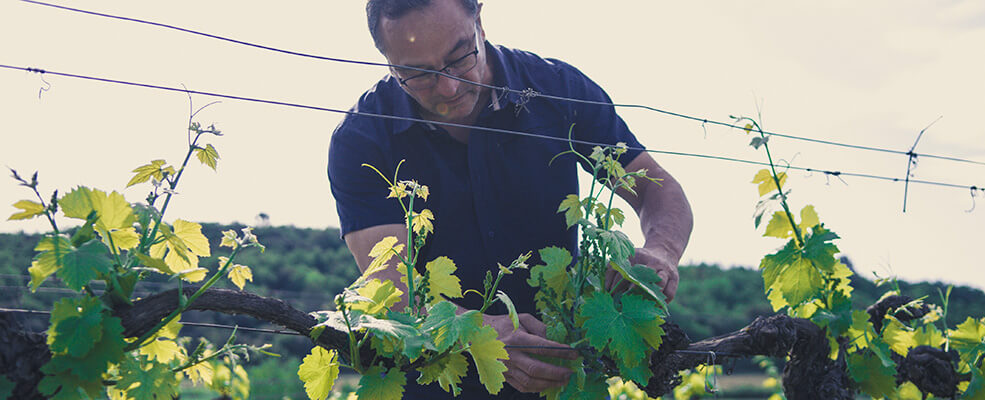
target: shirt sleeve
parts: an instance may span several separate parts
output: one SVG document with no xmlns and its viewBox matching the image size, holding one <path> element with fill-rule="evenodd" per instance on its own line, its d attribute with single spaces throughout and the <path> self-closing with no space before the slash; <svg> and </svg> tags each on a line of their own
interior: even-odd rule
<svg viewBox="0 0 985 400">
<path fill-rule="evenodd" d="M 644 150 L 644 146 L 640 143 L 621 117 L 617 114 L 614 106 L 572 102 L 571 107 L 572 118 L 575 124 L 572 134 L 574 139 L 588 142 L 601 143 L 613 146 L 621 142 L 626 144 L 630 149 L 624 154 L 620 156 L 619 160 L 624 166 L 634 159 Z M 561 68 L 561 75 L 569 92 L 567 97 L 611 104 L 611 100 L 607 93 L 597 84 L 576 68 L 563 62 L 555 61 Z M 592 152 L 594 145 L 582 144 L 575 144 L 575 150 L 587 158 Z M 589 166 L 582 161 L 582 167 L 591 172 Z"/>
<path fill-rule="evenodd" d="M 370 135 L 356 127 L 350 127 L 344 121 L 333 133 L 329 148 L 328 165 L 327 172 L 340 221 L 340 231 L 342 238 L 348 233 L 374 226 L 386 224 L 403 223 L 404 215 L 397 202 L 387 198 L 389 190 L 386 182 L 376 171 L 362 164 L 372 165 L 384 174 L 392 174 L 391 162 L 384 154 L 382 144 L 371 139 Z"/>
</svg>

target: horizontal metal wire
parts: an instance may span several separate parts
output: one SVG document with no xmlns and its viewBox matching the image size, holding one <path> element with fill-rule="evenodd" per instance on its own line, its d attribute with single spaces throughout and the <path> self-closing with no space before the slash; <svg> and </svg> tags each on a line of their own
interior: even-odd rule
<svg viewBox="0 0 985 400">
<path fill-rule="evenodd" d="M 409 66 L 356 60 L 312 54 L 273 47 L 199 31 L 168 24 L 92 11 L 33 0 L 21 0 L 22 2 L 74 12 L 153 26 L 205 37 L 236 44 L 284 54 L 325 61 L 377 67 L 398 68 L 431 73 L 476 86 L 517 94 L 528 98 L 539 97 L 553 100 L 613 107 L 642 109 L 692 121 L 732 128 L 744 128 L 735 124 L 680 113 L 640 104 L 614 103 L 559 96 L 536 92 L 529 88 L 520 89 L 496 86 L 473 81 L 439 71 Z M 854 149 L 944 160 L 985 166 L 985 161 L 980 161 L 955 157 L 921 153 L 884 148 L 880 147 L 859 145 L 768 131 L 763 131 L 764 134 L 789 139 Z"/>
</svg>

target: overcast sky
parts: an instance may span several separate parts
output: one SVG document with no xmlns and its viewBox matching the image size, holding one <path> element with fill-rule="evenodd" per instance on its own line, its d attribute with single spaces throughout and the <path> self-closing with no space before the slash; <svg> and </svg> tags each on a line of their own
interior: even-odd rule
<svg viewBox="0 0 985 400">
<path fill-rule="evenodd" d="M 601 84 L 617 103 L 638 103 L 708 119 L 727 121 L 729 115 L 756 115 L 758 107 L 766 129 L 806 137 L 902 150 L 910 148 L 920 130 L 943 115 L 925 134 L 915 151 L 985 161 L 985 75 L 985 1 L 624 1 L 600 2 L 489 0 L 482 9 L 483 22 L 489 41 L 568 61 Z M 140 82 L 344 109 L 386 72 L 383 68 L 331 63 L 269 52 L 153 27 L 5 0 L 0 3 L 0 63 Z M 79 184 L 122 192 L 133 202 L 143 199 L 147 186 L 124 189 L 134 167 L 161 158 L 177 165 L 184 153 L 189 98 L 181 94 L 47 76 L 48 87 L 37 74 L 0 69 L 0 163 L 26 174 L 39 170 L 42 191 L 66 191 Z M 226 136 L 208 139 L 222 155 L 217 173 L 195 164 L 183 179 L 168 216 L 196 221 L 254 223 L 257 213 L 268 213 L 272 224 L 318 228 L 337 227 L 338 221 L 325 172 L 329 137 L 342 115 L 227 100 L 200 113 L 198 122 L 216 123 Z M 985 288 L 981 247 L 985 241 L 985 197 L 972 198 L 968 190 L 910 184 L 907 213 L 902 213 L 904 184 L 848 177 L 839 180 L 816 173 L 791 172 L 792 207 L 814 204 L 823 222 L 844 238 L 837 243 L 864 276 L 895 274 L 907 280 L 938 280 Z M 382 61 L 365 29 L 364 1 L 276 2 L 208 1 L 133 2 L 116 0 L 63 2 L 70 6 L 162 22 L 285 49 L 360 60 Z M 760 167 L 658 154 L 654 157 L 682 183 L 694 209 L 695 229 L 683 261 L 750 266 L 782 244 L 754 229 L 751 217 L 759 194 L 750 181 Z M 747 146 L 749 138 L 740 132 L 641 110 L 619 110 L 642 143 L 651 149 L 765 160 L 765 155 Z M 908 163 L 904 156 L 845 149 L 775 138 L 771 143 L 775 157 L 796 165 L 820 169 L 903 177 Z M 913 177 L 985 188 L 985 167 L 920 158 Z M 8 215 L 17 211 L 9 205 L 31 194 L 10 180 L 0 186 L 0 204 Z M 38 222 L 3 221 L 0 232 L 39 231 L 46 226 Z M 641 246 L 637 220 L 627 219 L 626 231 Z M 196 107 L 214 100 L 195 95 Z"/>
</svg>

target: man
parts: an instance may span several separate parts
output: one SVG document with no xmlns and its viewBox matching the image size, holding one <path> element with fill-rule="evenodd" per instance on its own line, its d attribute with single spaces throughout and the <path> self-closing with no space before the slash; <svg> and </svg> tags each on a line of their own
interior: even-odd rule
<svg viewBox="0 0 985 400">
<path fill-rule="evenodd" d="M 335 129 L 330 146 L 328 173 L 340 217 L 342 235 L 362 271 L 370 264 L 369 249 L 385 236 L 406 237 L 402 208 L 392 199 L 387 199 L 387 186 L 374 171 L 360 166 L 365 162 L 391 174 L 403 159 L 399 180 L 412 179 L 429 186 L 431 194 L 425 206 L 435 213 L 434 232 L 418 259 L 421 265 L 442 255 L 455 261 L 463 288 L 481 289 L 486 269 L 508 263 L 520 254 L 550 246 L 564 247 L 577 254 L 577 229 L 568 229 L 557 208 L 564 196 L 578 192 L 575 157 L 567 154 L 550 163 L 553 157 L 569 149 L 567 142 L 484 131 L 450 124 L 505 129 L 567 139 L 570 126 L 575 139 L 612 144 L 622 141 L 635 148 L 642 147 L 612 107 L 564 102 L 508 93 L 429 73 L 395 67 L 359 100 L 353 111 L 427 120 L 432 124 L 350 115 Z M 524 52 L 488 44 L 480 17 L 481 5 L 475 0 L 369 0 L 367 7 L 370 31 L 377 46 L 390 64 L 433 70 L 483 84 L 587 100 L 611 102 L 603 90 L 572 66 Z M 693 227 L 690 208 L 679 184 L 646 153 L 632 149 L 620 158 L 627 170 L 647 169 L 650 177 L 662 179 L 661 185 L 638 179 L 637 196 L 625 191 L 619 193 L 639 215 L 646 242 L 632 261 L 652 267 L 661 276 L 668 299 L 675 295 L 678 281 L 677 265 Z M 533 355 L 572 358 L 571 351 L 509 349 L 507 384 L 496 398 L 537 398 L 536 392 L 565 384 L 570 370 L 537 360 Z M 520 314 L 521 328 L 514 331 L 504 309 L 489 309 L 483 319 L 499 331 L 499 338 L 509 346 L 565 346 L 545 339 L 545 326 L 529 313 L 534 312 L 533 292 L 527 285 L 525 271 L 504 278 L 500 288 L 512 297 Z M 436 386 L 418 387 L 410 377 L 405 398 L 450 398 Z M 465 398 L 486 398 L 473 369 L 463 387 Z M 476 296 L 468 296 L 457 303 L 464 309 L 477 309 L 482 301 Z M 399 283 L 400 273 L 392 267 L 374 276 Z M 590 146 L 576 145 L 575 149 L 585 155 L 592 153 Z M 607 285 L 615 281 L 611 270 Z"/>
</svg>

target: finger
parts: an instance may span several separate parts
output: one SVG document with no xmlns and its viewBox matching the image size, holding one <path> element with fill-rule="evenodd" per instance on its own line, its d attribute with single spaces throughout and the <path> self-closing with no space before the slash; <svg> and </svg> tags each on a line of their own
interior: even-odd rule
<svg viewBox="0 0 985 400">
<path fill-rule="evenodd" d="M 679 274 L 669 274 L 668 282 L 664 289 L 664 292 L 667 297 L 668 302 L 672 301 L 676 295 L 677 290 L 679 283 Z"/>
<path fill-rule="evenodd" d="M 568 359 L 576 359 L 579 355 L 577 351 L 567 345 L 561 344 L 527 332 L 518 331 L 503 340 L 507 346 L 516 346 L 515 349 L 526 353 Z"/>
<path fill-rule="evenodd" d="M 542 337 L 546 337 L 546 325 L 538 319 L 532 315 L 528 313 L 519 314 L 520 325 L 527 331 L 535 335 Z"/>
<path fill-rule="evenodd" d="M 509 370 L 517 373 L 517 378 L 524 382 L 524 386 L 529 386 L 534 385 L 536 381 L 546 382 L 552 386 L 565 382 L 572 373 L 570 369 L 541 361 L 527 355 L 522 352 L 513 352 L 507 365 Z M 520 372 L 522 372 L 522 378 Z"/>
<path fill-rule="evenodd" d="M 567 383 L 567 378 L 563 381 L 544 380 L 531 377 L 524 372 L 518 369 L 508 369 L 504 374 L 506 382 L 521 392 L 541 392 L 552 387 L 556 387 L 564 385 Z"/>
</svg>

